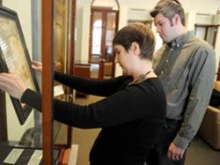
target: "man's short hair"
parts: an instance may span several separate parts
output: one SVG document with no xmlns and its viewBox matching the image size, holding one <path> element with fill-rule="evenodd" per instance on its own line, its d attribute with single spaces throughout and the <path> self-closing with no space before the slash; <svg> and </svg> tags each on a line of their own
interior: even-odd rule
<svg viewBox="0 0 220 165">
<path fill-rule="evenodd" d="M 178 14 L 179 15 L 181 19 L 181 22 L 184 26 L 185 24 L 185 13 L 183 8 L 181 4 L 178 0 L 160 0 L 157 4 L 153 10 L 153 11 L 150 12 L 150 14 L 153 18 L 157 16 L 160 12 L 162 14 L 170 20 L 172 26 L 172 18 L 176 15 L 174 14 Z"/>
</svg>

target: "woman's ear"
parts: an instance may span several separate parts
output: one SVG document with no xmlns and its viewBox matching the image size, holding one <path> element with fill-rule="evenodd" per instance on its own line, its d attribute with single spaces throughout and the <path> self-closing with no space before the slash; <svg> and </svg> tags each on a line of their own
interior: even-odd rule
<svg viewBox="0 0 220 165">
<path fill-rule="evenodd" d="M 131 45 L 131 49 L 135 55 L 140 55 L 140 47 L 138 43 L 137 42 L 133 42 Z"/>
</svg>

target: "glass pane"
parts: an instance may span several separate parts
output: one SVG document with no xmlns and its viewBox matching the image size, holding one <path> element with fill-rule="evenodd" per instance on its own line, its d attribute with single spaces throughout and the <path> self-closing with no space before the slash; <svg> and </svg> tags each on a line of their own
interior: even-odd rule
<svg viewBox="0 0 220 165">
<path fill-rule="evenodd" d="M 91 73 L 90 77 L 93 78 L 99 78 L 99 67 L 100 69 L 99 60 L 101 55 L 102 41 L 103 22 L 102 19 L 102 12 L 94 11 L 93 10 L 92 27 L 92 41 L 91 48 L 92 46 L 91 57 Z"/>
<path fill-rule="evenodd" d="M 101 53 L 101 46 L 102 30 L 102 13 L 100 12 L 94 12 L 93 17 L 93 26 L 92 37 L 93 35 L 92 40 L 92 61 L 94 62 L 98 62 L 99 57 Z"/>
<path fill-rule="evenodd" d="M 108 13 L 107 16 L 107 22 L 106 37 L 106 46 L 105 57 L 106 61 L 112 61 L 112 50 L 113 50 L 112 46 L 112 42 L 115 35 L 116 27 L 116 13 Z"/>
<path fill-rule="evenodd" d="M 1 95 L 0 101 L 1 103 L 1 111 L 8 112 L 4 115 L 1 114 L 1 119 L 0 138 L 1 136 L 0 145 L 0 164 L 18 164 L 26 164 L 30 159 L 32 155 L 37 155 L 40 157 L 42 154 L 41 143 L 41 139 L 42 135 L 40 131 L 36 128 L 36 123 L 41 121 L 36 121 L 36 117 L 34 111 L 34 109 L 29 116 L 24 115 L 25 119 L 28 118 L 22 123 L 18 121 L 23 119 L 23 117 L 19 119 L 22 113 L 16 113 L 15 109 L 16 110 L 8 96 L 5 99 L 5 95 Z M 24 57 L 23 54 L 24 53 L 32 59 L 32 54 L 35 54 L 37 52 L 31 52 L 32 40 L 33 35 L 32 34 L 31 24 L 33 23 L 30 17 L 32 10 L 26 10 L 25 14 L 21 14 L 24 12 L 22 8 L 16 7 L 17 3 L 12 3 L 9 1 L 5 1 L 4 4 L 10 10 L 4 11 L 1 7 L 1 21 L 0 19 L 1 28 L 0 33 L 2 33 L 4 29 L 7 25 L 11 25 L 7 29 L 5 35 L 0 34 L 1 37 L 5 36 L 5 40 L 9 41 L 6 45 L 12 56 L 11 62 L 16 64 L 18 62 L 21 64 L 21 59 Z M 31 3 L 24 3 L 20 2 L 20 5 L 26 8 L 31 9 Z M 23 67 L 23 71 L 28 69 L 27 65 L 19 65 Z M 23 40 L 28 40 L 27 44 L 24 44 Z M 36 163 L 41 162 L 41 159 L 38 159 Z M 28 156 L 20 156 L 25 153 Z M 2 137 L 6 132 L 6 136 Z M 5 22 L 4 19 L 9 19 Z M 16 24 L 11 24 L 12 21 Z M 17 56 L 20 58 L 13 58 Z M 14 44 L 10 45 L 10 42 Z M 15 11 L 17 15 L 14 14 Z M 5 121 L 4 123 L 1 121 Z M 11 51 L 14 50 L 15 52 Z M 12 159 L 5 159 L 10 158 Z"/>
<path fill-rule="evenodd" d="M 104 59 L 105 57 L 104 70 L 104 79 L 107 79 L 112 77 L 113 67 L 113 49 L 112 42 L 115 35 L 116 29 L 116 13 L 112 13 L 107 13 L 107 22 L 106 31 L 106 35 L 105 40 L 106 38 L 105 44 L 106 44 L 105 48 L 105 52 Z"/>
</svg>

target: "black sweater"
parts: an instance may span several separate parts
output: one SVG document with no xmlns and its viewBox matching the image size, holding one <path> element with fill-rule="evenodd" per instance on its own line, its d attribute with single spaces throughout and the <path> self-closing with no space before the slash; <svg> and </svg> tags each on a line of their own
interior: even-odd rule
<svg viewBox="0 0 220 165">
<path fill-rule="evenodd" d="M 78 105 L 73 103 L 54 100 L 54 118 L 59 121 L 69 125 L 81 128 L 102 128 L 102 129 L 96 140 L 90 153 L 90 159 L 91 165 L 143 165 L 144 162 L 150 148 L 154 143 L 162 126 L 164 124 L 166 112 L 166 100 L 162 85 L 158 78 L 151 78 L 137 84 L 128 85 L 132 80 L 132 78 L 128 76 L 122 76 L 108 80 L 93 80 L 55 72 L 55 79 L 63 84 L 79 91 L 95 95 L 104 96 L 107 97 L 95 103 L 84 106 Z M 29 89 L 23 94 L 21 101 L 41 111 L 41 95 Z"/>
</svg>

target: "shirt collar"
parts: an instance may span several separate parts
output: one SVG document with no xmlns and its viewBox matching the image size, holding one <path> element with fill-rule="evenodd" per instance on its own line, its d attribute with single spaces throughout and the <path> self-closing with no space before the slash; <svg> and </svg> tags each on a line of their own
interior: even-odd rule
<svg viewBox="0 0 220 165">
<path fill-rule="evenodd" d="M 170 48 L 177 48 L 181 46 L 192 36 L 193 36 L 193 31 L 188 31 L 188 32 L 178 37 L 174 40 L 167 44 Z"/>
</svg>

